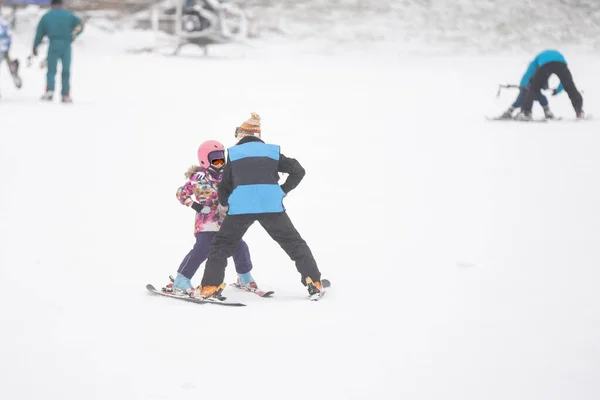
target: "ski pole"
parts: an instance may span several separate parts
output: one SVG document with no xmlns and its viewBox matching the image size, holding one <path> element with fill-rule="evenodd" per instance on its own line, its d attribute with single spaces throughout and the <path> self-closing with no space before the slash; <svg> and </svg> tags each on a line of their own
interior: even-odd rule
<svg viewBox="0 0 600 400">
<path fill-rule="evenodd" d="M 521 88 L 520 85 L 509 84 L 505 84 L 505 85 L 500 84 L 498 89 L 497 96 L 495 97 L 499 97 L 503 88 L 516 88 L 520 89 Z"/>
</svg>

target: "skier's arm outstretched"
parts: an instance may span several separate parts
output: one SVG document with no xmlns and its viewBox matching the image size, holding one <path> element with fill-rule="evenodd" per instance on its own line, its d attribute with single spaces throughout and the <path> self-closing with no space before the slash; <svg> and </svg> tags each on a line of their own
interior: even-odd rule
<svg viewBox="0 0 600 400">
<path fill-rule="evenodd" d="M 278 172 L 286 173 L 288 176 L 285 182 L 280 186 L 286 195 L 292 190 L 295 189 L 305 176 L 305 171 L 299 162 L 295 159 L 287 157 L 280 153 L 280 156 L 278 168 Z"/>
</svg>

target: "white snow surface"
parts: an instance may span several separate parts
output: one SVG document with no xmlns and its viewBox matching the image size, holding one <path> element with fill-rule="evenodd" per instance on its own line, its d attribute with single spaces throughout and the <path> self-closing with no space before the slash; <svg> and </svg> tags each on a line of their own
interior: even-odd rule
<svg viewBox="0 0 600 400">
<path fill-rule="evenodd" d="M 404 56 L 388 52 L 329 56 L 297 55 L 293 44 L 260 44 L 255 52 L 239 45 L 216 47 L 207 58 L 191 48 L 177 58 L 156 54 L 127 54 L 122 44 L 139 40 L 130 32 L 107 33 L 91 26 L 74 45 L 72 105 L 43 104 L 38 100 L 44 88 L 44 70 L 23 67 L 24 88 L 15 90 L 4 66 L 0 75 L 0 283 L 0 387 L 3 399 L 218 399 L 303 400 L 307 399 L 516 400 L 600 399 L 600 215 L 597 210 L 600 203 L 600 126 L 596 120 L 576 123 L 566 93 L 550 99 L 552 110 L 567 120 L 548 124 L 490 123 L 483 119 L 508 107 L 516 93 L 507 91 L 497 100 L 497 83 L 518 82 L 532 54 Z M 233 146 L 233 130 L 254 111 L 263 116 L 263 137 L 303 164 L 308 175 L 284 200 L 290 216 L 310 246 L 324 275 L 334 284 L 322 302 L 309 302 L 293 263 L 257 224 L 246 234 L 259 286 L 277 293 L 271 300 L 227 288 L 227 298 L 248 304 L 236 309 L 186 303 L 147 294 L 145 284 L 165 285 L 193 244 L 193 211 L 180 205 L 174 195 L 203 140 L 216 139 Z M 563 48 L 590 115 L 598 109 L 600 57 Z M 23 32 L 17 38 L 13 56 L 27 57 L 32 37 Z M 226 274 L 227 283 L 236 279 L 231 259 Z M 203 266 L 192 281 L 199 284 Z"/>
</svg>

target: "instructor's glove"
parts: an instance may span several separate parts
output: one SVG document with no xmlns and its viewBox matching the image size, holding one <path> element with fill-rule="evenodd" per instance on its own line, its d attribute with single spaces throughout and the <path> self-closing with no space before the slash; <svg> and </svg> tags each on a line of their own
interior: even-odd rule
<svg viewBox="0 0 600 400">
<path fill-rule="evenodd" d="M 217 207 L 217 211 L 219 219 L 219 221 L 221 221 L 222 222 L 227 214 L 228 210 L 228 206 L 224 206 L 219 203 Z"/>
<path fill-rule="evenodd" d="M 32 54 L 33 52 L 33 55 L 37 57 L 38 55 L 38 53 L 37 48 L 34 48 Z"/>
</svg>

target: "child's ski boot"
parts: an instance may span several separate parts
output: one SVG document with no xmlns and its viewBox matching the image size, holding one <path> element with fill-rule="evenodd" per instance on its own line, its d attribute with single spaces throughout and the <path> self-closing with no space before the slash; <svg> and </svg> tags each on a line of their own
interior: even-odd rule
<svg viewBox="0 0 600 400">
<path fill-rule="evenodd" d="M 511 107 L 505 111 L 498 119 L 513 119 L 512 114 L 515 108 Z"/>
<path fill-rule="evenodd" d="M 182 295 L 185 294 L 190 295 L 194 290 L 193 286 L 190 279 L 179 273 L 172 282 L 171 286 L 171 290 L 174 294 L 178 294 Z M 166 286 L 169 287 L 169 285 Z"/>
<path fill-rule="evenodd" d="M 522 121 L 532 121 L 533 118 L 532 117 L 530 112 L 528 113 L 521 111 L 515 116 L 515 120 Z"/>
<path fill-rule="evenodd" d="M 258 287 L 254 279 L 251 274 L 251 272 L 248 272 L 244 274 L 238 274 L 237 282 L 235 285 L 240 288 L 253 289 L 255 290 L 259 288 Z"/>
</svg>

